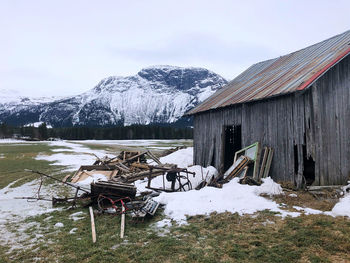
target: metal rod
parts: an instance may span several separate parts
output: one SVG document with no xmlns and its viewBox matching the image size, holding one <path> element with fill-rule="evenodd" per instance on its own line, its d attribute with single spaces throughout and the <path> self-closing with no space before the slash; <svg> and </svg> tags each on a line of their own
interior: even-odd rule
<svg viewBox="0 0 350 263">
<path fill-rule="evenodd" d="M 14 197 L 14 199 L 22 199 L 33 200 L 48 201 L 52 201 L 52 199 L 41 198 L 33 197 Z"/>
<path fill-rule="evenodd" d="M 82 191 L 87 193 L 91 193 L 89 191 L 82 188 L 80 188 L 80 187 L 70 183 L 66 182 L 64 182 L 61 180 L 51 176 L 38 171 L 31 170 L 29 169 L 25 169 L 25 171 L 27 171 L 41 175 L 50 178 L 59 182 L 67 185 Z"/>
</svg>

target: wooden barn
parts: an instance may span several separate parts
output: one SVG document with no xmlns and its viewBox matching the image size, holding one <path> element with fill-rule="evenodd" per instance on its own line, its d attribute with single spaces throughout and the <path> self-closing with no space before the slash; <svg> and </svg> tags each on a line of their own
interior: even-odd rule
<svg viewBox="0 0 350 263">
<path fill-rule="evenodd" d="M 271 166 L 270 175 L 275 181 L 284 182 L 291 182 L 300 187 L 305 181 L 309 185 L 336 185 L 345 184 L 350 175 L 350 30 L 324 41 L 284 56 L 254 64 L 202 103 L 186 114 L 194 116 L 194 163 L 206 166 L 211 165 L 216 167 L 219 171 L 224 172 L 232 165 L 234 152 L 255 142 L 259 142 L 261 146 L 274 147 L 274 156 Z"/>
</svg>

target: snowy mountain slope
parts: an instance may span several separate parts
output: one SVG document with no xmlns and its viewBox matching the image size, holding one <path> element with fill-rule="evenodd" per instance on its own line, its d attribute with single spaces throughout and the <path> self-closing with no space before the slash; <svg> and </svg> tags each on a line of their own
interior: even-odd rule
<svg viewBox="0 0 350 263">
<path fill-rule="evenodd" d="M 100 126 L 163 123 L 172 123 L 178 121 L 184 113 L 214 93 L 218 88 L 227 83 L 225 79 L 210 71 L 200 68 L 185 68 L 169 66 L 154 66 L 143 69 L 134 76 L 122 77 L 113 76 L 102 80 L 96 87 L 80 95 L 47 102 L 39 102 L 30 100 L 4 104 L 0 102 L 0 121 L 20 125 L 42 121 L 54 126 L 91 125 L 96 125 Z"/>
</svg>

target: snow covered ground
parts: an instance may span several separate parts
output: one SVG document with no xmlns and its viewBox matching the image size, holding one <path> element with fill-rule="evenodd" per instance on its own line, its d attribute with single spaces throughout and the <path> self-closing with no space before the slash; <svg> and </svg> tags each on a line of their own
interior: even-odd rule
<svg viewBox="0 0 350 263">
<path fill-rule="evenodd" d="M 8 138 L 4 139 L 0 139 L 0 144 L 10 144 L 14 145 L 19 144 L 31 144 L 44 143 L 46 142 L 38 141 L 28 141 L 16 139 Z"/>
<path fill-rule="evenodd" d="M 144 147 L 148 148 L 163 144 L 170 144 L 170 148 L 181 146 L 185 143 L 189 143 L 193 140 L 188 140 L 184 139 L 180 140 L 145 140 L 139 139 L 141 140 L 83 140 L 79 141 L 79 140 L 73 142 L 80 143 L 89 144 L 108 145 L 112 145 L 131 146 Z"/>
<path fill-rule="evenodd" d="M 15 182 L 0 190 L 0 226 L 0 244 L 7 244 L 11 246 L 11 249 L 19 248 L 22 246 L 20 242 L 26 241 L 30 243 L 36 242 L 40 237 L 38 236 L 32 239 L 24 232 L 31 227 L 40 227 L 40 224 L 24 223 L 23 220 L 30 216 L 39 215 L 45 213 L 49 213 L 58 209 L 52 209 L 51 202 L 41 201 L 29 201 L 22 199 L 17 199 L 15 198 L 28 197 L 34 197 L 39 187 L 39 180 L 34 180 L 34 181 L 24 184 L 18 187 L 12 188 L 11 187 Z M 42 187 L 41 192 L 41 196 L 52 196 L 53 194 L 52 188 L 46 187 Z M 15 225 L 16 227 L 13 231 L 8 228 L 8 224 Z"/>
<path fill-rule="evenodd" d="M 340 199 L 338 203 L 334 206 L 331 212 L 332 212 L 332 215 L 339 216 L 346 216 L 350 217 L 350 182 L 349 180 L 349 185 L 343 187 L 343 192 L 345 193 L 344 197 Z"/>
<path fill-rule="evenodd" d="M 219 212 L 217 213 L 228 212 L 237 213 L 241 215 L 246 214 L 253 214 L 259 211 L 268 210 L 280 213 L 282 217 L 289 216 L 295 217 L 300 215 L 300 213 L 282 210 L 277 203 L 259 195 L 262 193 L 271 194 L 275 192 L 266 191 L 267 188 L 273 189 L 279 186 L 271 180 L 268 180 L 260 186 L 252 186 L 239 184 L 239 178 L 235 178 L 228 183 L 224 185 L 222 189 L 211 187 L 206 187 L 198 191 L 195 190 L 182 193 L 181 192 L 173 193 L 163 193 L 155 199 L 161 203 L 166 205 L 165 210 L 165 214 L 180 224 L 186 223 L 186 216 L 203 215 L 208 215 L 213 212 Z"/>
<path fill-rule="evenodd" d="M 38 155 L 35 160 L 46 160 L 52 162 L 51 166 L 52 165 L 58 165 L 65 166 L 67 171 L 74 171 L 78 169 L 82 165 L 90 165 L 96 160 L 96 156 L 101 158 L 109 154 L 108 152 L 101 150 L 93 150 L 80 144 L 66 141 L 50 141 L 52 142 L 47 142 L 49 146 L 60 147 L 51 150 L 57 153 L 50 155 Z"/>
<path fill-rule="evenodd" d="M 252 186 L 239 184 L 237 177 L 224 185 L 222 189 L 211 187 L 206 187 L 198 191 L 194 190 L 185 192 L 165 193 L 154 199 L 165 205 L 165 213 L 168 218 L 173 220 L 180 224 L 186 223 L 186 216 L 203 215 L 208 215 L 213 212 L 229 212 L 241 214 L 253 214 L 259 211 L 268 210 L 276 212 L 283 217 L 289 216 L 294 217 L 304 214 L 323 214 L 333 216 L 350 216 L 350 193 L 343 198 L 341 198 L 339 203 L 334 207 L 332 211 L 322 211 L 310 208 L 294 207 L 298 212 L 287 211 L 274 201 L 270 199 L 260 196 L 265 195 L 271 196 L 285 194 L 280 186 L 269 177 L 262 180 L 263 184 L 259 186 Z M 160 159 L 164 163 L 173 163 L 183 168 L 188 167 L 188 170 L 196 173 L 195 177 L 190 176 L 189 178 L 194 189 L 203 178 L 208 179 L 217 175 L 217 170 L 213 167 L 204 168 L 197 165 L 192 167 L 193 157 L 193 147 L 179 150 L 171 154 Z M 152 180 L 152 187 L 163 187 L 163 182 L 162 177 L 160 176 Z M 136 182 L 137 189 L 144 191 L 147 182 L 141 180 Z M 166 188 L 170 188 L 170 183 L 165 180 L 165 184 Z"/>
<path fill-rule="evenodd" d="M 57 153 L 50 155 L 38 155 L 35 160 L 46 160 L 52 162 L 52 165 L 61 165 L 66 167 L 66 171 L 73 171 L 78 169 L 82 164 L 91 165 L 96 159 L 96 155 L 100 158 L 107 156 L 113 156 L 116 154 L 105 150 L 92 150 L 83 144 L 105 145 L 108 146 L 114 145 L 123 146 L 138 146 L 143 147 L 146 149 L 160 149 L 162 150 L 182 146 L 191 142 L 191 140 L 97 140 L 75 141 L 66 141 L 63 140 L 59 141 L 44 142 L 50 146 L 59 148 L 52 149 L 52 151 Z M 192 162 L 192 155 L 190 156 L 186 155 L 186 158 Z M 13 143 L 18 142 L 17 140 L 11 140 L 7 143 Z M 170 162 L 166 159 L 164 159 L 165 162 Z M 181 165 L 189 163 L 185 163 L 181 162 Z M 0 139 L 0 144 L 3 142 Z M 162 146 L 167 145 L 169 146 Z"/>
</svg>

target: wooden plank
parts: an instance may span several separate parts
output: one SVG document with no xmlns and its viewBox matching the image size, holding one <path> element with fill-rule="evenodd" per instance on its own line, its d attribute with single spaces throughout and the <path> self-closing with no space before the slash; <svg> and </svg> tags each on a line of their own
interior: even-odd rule
<svg viewBox="0 0 350 263">
<path fill-rule="evenodd" d="M 249 160 L 249 158 L 245 156 L 240 156 L 234 163 L 225 173 L 223 176 L 224 181 L 225 180 L 229 180 L 234 177 L 242 171 L 244 167 L 248 164 Z"/>
<path fill-rule="evenodd" d="M 138 154 L 127 159 L 124 159 L 122 163 L 123 164 L 124 164 L 138 158 L 143 155 L 146 154 L 147 154 L 147 152 L 143 152 L 139 154 Z M 124 151 L 124 157 L 122 158 L 125 158 L 125 153 Z"/>
<path fill-rule="evenodd" d="M 92 239 L 93 243 L 96 243 L 96 235 L 95 224 L 93 210 L 91 206 L 90 205 L 89 209 L 91 220 L 91 225 L 92 235 Z"/>
<path fill-rule="evenodd" d="M 125 208 L 123 205 L 122 208 L 121 223 L 120 238 L 124 239 L 122 238 L 124 238 L 125 224 Z"/>
<path fill-rule="evenodd" d="M 264 178 L 268 177 L 269 175 L 270 170 L 273 157 L 274 153 L 274 149 L 272 148 L 270 148 L 268 157 L 265 170 L 264 173 Z"/>
<path fill-rule="evenodd" d="M 148 150 L 147 153 L 148 156 L 155 161 L 158 165 L 162 165 L 161 161 L 151 152 Z"/>
<path fill-rule="evenodd" d="M 237 158 L 241 153 L 251 159 L 254 163 L 253 175 L 253 179 L 256 179 L 257 177 L 258 165 L 260 158 L 260 143 L 258 142 L 255 143 L 250 145 L 240 150 L 235 153 L 234 162 L 236 162 Z"/>
<path fill-rule="evenodd" d="M 312 191 L 314 191 L 326 189 L 335 189 L 339 188 L 340 189 L 344 187 L 344 185 L 331 185 L 327 186 L 311 186 L 307 187 L 307 190 Z"/>
<path fill-rule="evenodd" d="M 260 143 L 258 143 L 256 153 L 254 164 L 253 177 L 253 179 L 258 180 L 258 172 L 260 161 L 260 154 L 261 156 L 260 147 Z"/>
<path fill-rule="evenodd" d="M 260 180 L 263 176 L 264 171 L 266 164 L 269 151 L 268 147 L 265 146 L 264 149 L 264 153 L 261 166 L 260 169 L 260 171 L 258 179 Z"/>
<path fill-rule="evenodd" d="M 239 179 L 243 179 L 246 175 L 248 170 L 248 166 L 247 166 L 245 167 L 244 167 L 242 171 L 235 176 L 236 177 L 241 178 Z"/>
</svg>

